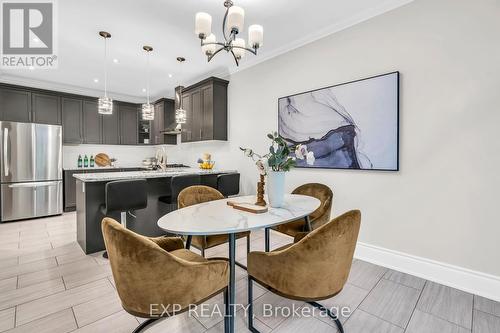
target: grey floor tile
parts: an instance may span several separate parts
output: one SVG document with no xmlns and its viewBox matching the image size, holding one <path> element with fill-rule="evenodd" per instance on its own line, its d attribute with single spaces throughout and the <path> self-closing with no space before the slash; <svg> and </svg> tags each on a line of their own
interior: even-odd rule
<svg viewBox="0 0 500 333">
<path fill-rule="evenodd" d="M 363 261 L 359 260 L 355 260 L 352 265 L 349 277 L 348 282 L 359 287 L 367 290 L 371 290 L 378 282 L 387 271 L 387 268 L 379 266 Z"/>
<path fill-rule="evenodd" d="M 354 333 L 403 333 L 403 328 L 394 325 L 377 317 L 358 309 L 353 314 L 348 320 L 344 326 L 345 332 Z"/>
<path fill-rule="evenodd" d="M 420 291 L 388 280 L 382 279 L 361 304 L 358 308 L 362 310 L 378 317 L 400 327 L 404 328 L 406 327 L 420 295 Z"/>
<path fill-rule="evenodd" d="M 498 302 L 482 297 L 478 296 L 474 296 L 474 308 L 483 312 L 491 314 L 500 317 L 500 302 Z"/>
<path fill-rule="evenodd" d="M 24 325 L 18 326 L 13 329 L 6 332 L 11 333 L 34 333 L 32 332 L 41 333 L 65 333 L 73 331 L 77 328 L 75 320 L 71 309 L 66 309 L 61 311 L 39 319 L 31 322 Z"/>
<path fill-rule="evenodd" d="M 79 333 L 98 333 L 102 332 L 111 333 L 129 333 L 133 331 L 139 324 L 136 318 L 124 311 L 121 311 L 110 316 L 104 318 L 98 321 L 80 328 L 72 332 Z"/>
<path fill-rule="evenodd" d="M 341 322 L 345 322 L 367 296 L 369 291 L 347 283 L 344 287 L 342 291 L 337 295 L 332 298 L 324 300 L 317 302 L 319 303 L 332 311 L 333 313 L 338 315 L 341 321 Z M 333 324 L 332 323 L 331 319 L 327 318 L 319 318 L 329 324 Z"/>
<path fill-rule="evenodd" d="M 470 330 L 464 328 L 445 320 L 427 313 L 423 312 L 419 310 L 415 310 L 413 315 L 407 328 L 406 333 L 470 333 Z"/>
<path fill-rule="evenodd" d="M 429 313 L 446 320 L 450 322 L 471 330 L 472 324 L 473 295 L 456 289 L 428 281 L 425 286 L 417 306 L 418 309 L 424 312 Z"/>
<path fill-rule="evenodd" d="M 273 332 L 280 333 L 301 333 L 305 332 L 324 333 L 328 333 L 339 332 L 333 328 L 329 325 L 322 321 L 314 317 L 290 317 L 281 323 Z"/>
<path fill-rule="evenodd" d="M 248 329 L 248 319 L 246 316 L 246 312 L 242 309 L 237 312 L 235 322 L 235 332 L 250 332 Z M 254 319 L 254 326 L 259 332 L 263 333 L 267 333 L 271 332 L 271 328 L 270 328 L 261 322 L 257 319 Z M 224 333 L 224 322 L 222 321 L 205 332 L 208 333 Z"/>
<path fill-rule="evenodd" d="M 81 304 L 79 304 L 73 307 L 73 311 L 78 325 L 78 327 L 82 327 L 106 317 L 115 313 L 120 312 L 123 308 L 120 300 L 117 293 L 113 291 L 97 298 Z"/>
<path fill-rule="evenodd" d="M 293 309 L 299 308 L 305 304 L 304 302 L 295 301 L 287 299 L 272 293 L 268 292 L 254 302 L 254 313 L 257 319 L 264 323 L 265 325 L 274 329 L 286 319 L 293 315 Z"/>
<path fill-rule="evenodd" d="M 194 316 L 189 316 L 189 312 L 186 312 L 181 314 L 173 316 L 169 318 L 162 319 L 156 322 L 145 330 L 144 333 L 183 333 L 187 332 L 192 333 L 199 333 L 207 331 L 202 324 L 197 321 Z"/>
<path fill-rule="evenodd" d="M 384 278 L 404 285 L 410 287 L 420 290 L 422 290 L 425 284 L 426 280 L 421 278 L 420 278 L 407 274 L 393 270 L 388 270 L 386 274 L 385 273 Z"/>
<path fill-rule="evenodd" d="M 15 307 L 3 310 L 0 311 L 0 332 L 3 332 L 14 327 L 15 323 Z"/>
<path fill-rule="evenodd" d="M 15 277 L 8 278 L 6 279 L 0 280 L 0 292 L 10 291 L 11 290 L 16 289 L 17 285 L 17 276 Z"/>
<path fill-rule="evenodd" d="M 64 290 L 64 285 L 61 278 L 56 279 L 28 286 L 28 287 L 16 289 L 11 290 L 0 293 L 0 310 L 11 307 L 31 301 L 59 292 Z"/>
<path fill-rule="evenodd" d="M 487 313 L 481 312 L 483 311 L 474 310 L 473 318 L 473 326 L 472 333 L 500 333 L 500 317 L 495 316 Z"/>
</svg>

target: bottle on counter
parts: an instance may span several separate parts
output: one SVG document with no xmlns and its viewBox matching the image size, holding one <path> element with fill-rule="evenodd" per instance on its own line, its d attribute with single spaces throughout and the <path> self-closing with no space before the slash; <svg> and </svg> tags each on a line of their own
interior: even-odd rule
<svg viewBox="0 0 500 333">
<path fill-rule="evenodd" d="M 82 166 L 83 162 L 81 154 L 80 156 L 79 154 L 77 162 L 77 166 L 78 168 L 82 168 L 83 164 Z"/>
<path fill-rule="evenodd" d="M 87 155 L 85 155 L 84 158 L 84 168 L 87 168 L 89 165 L 89 160 Z"/>
<path fill-rule="evenodd" d="M 95 163 L 94 157 L 95 156 L 91 155 L 90 160 L 90 167 L 93 168 L 94 166 L 94 161 Z"/>
</svg>

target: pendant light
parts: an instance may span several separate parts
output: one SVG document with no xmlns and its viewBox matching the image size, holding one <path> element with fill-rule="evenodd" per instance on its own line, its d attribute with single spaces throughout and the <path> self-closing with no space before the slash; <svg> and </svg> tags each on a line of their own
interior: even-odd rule
<svg viewBox="0 0 500 333">
<path fill-rule="evenodd" d="M 98 114 L 108 115 L 112 114 L 113 110 L 113 100 L 107 96 L 107 39 L 111 38 L 111 34 L 104 31 L 99 31 L 99 35 L 104 38 L 104 97 L 100 97 L 98 100 Z"/>
<path fill-rule="evenodd" d="M 154 49 L 150 46 L 143 46 L 143 51 L 144 49 L 147 53 L 147 84 L 146 88 L 147 100 L 145 104 L 142 104 L 142 119 L 151 121 L 154 120 L 154 107 L 150 102 L 150 54 L 153 50 Z"/>
<path fill-rule="evenodd" d="M 182 85 L 179 84 L 179 107 L 175 112 L 175 119 L 177 124 L 185 124 L 187 120 L 187 115 L 186 111 L 183 107 L 182 89 Z M 177 57 L 177 60 L 179 63 L 180 68 L 182 69 L 182 65 L 185 61 L 186 59 L 182 57 Z"/>
</svg>

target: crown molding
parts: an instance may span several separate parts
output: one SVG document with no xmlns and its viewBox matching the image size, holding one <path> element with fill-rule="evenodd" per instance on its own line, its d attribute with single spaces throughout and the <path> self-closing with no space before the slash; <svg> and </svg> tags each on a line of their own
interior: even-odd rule
<svg viewBox="0 0 500 333">
<path fill-rule="evenodd" d="M 24 86 L 34 88 L 49 90 L 66 93 L 94 97 L 101 97 L 102 91 L 100 90 L 87 88 L 65 84 L 39 80 L 2 73 L 0 76 L 0 82 L 3 83 Z M 123 94 L 108 92 L 108 93 L 112 99 L 132 103 L 143 103 L 145 98 Z"/>
<path fill-rule="evenodd" d="M 257 56 L 246 62 L 242 62 L 239 67 L 234 67 L 224 71 L 212 72 L 209 74 L 214 76 L 228 74 L 230 75 L 249 68 L 293 50 L 314 42 L 318 40 L 351 27 L 375 17 L 410 3 L 415 0 L 388 0 L 374 7 L 367 9 L 360 13 L 345 19 L 335 24 L 326 27 L 306 36 L 293 41 L 277 49 L 262 56 Z"/>
</svg>

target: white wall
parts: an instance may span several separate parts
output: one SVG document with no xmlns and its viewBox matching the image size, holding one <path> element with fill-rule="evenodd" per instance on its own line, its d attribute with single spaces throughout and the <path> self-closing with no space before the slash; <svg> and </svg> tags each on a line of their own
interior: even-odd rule
<svg viewBox="0 0 500 333">
<path fill-rule="evenodd" d="M 229 93 L 230 121 L 229 143 L 184 144 L 167 148 L 171 158 L 190 160 L 205 151 L 212 152 L 219 166 L 239 169 L 243 177 L 243 192 L 254 193 L 257 173 L 249 160 L 238 151 L 238 146 L 248 146 L 263 152 L 267 149 L 266 133 L 277 129 L 277 99 L 282 96 L 396 70 L 401 72 L 400 172 L 382 172 L 335 170 L 294 170 L 287 177 L 288 190 L 306 182 L 322 182 L 332 187 L 335 193 L 334 216 L 356 207 L 363 211 L 361 242 L 490 274 L 500 276 L 500 219 L 497 212 L 500 183 L 500 141 L 497 134 L 500 121 L 500 4 L 494 0 L 416 0 L 410 4 L 235 74 L 230 78 Z"/>
</svg>

